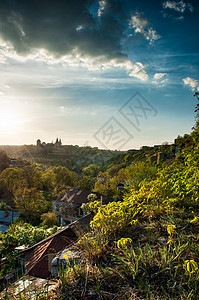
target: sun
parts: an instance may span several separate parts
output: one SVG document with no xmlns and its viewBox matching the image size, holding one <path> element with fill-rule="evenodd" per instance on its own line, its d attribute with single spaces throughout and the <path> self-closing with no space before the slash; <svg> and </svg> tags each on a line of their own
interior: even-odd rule
<svg viewBox="0 0 199 300">
<path fill-rule="evenodd" d="M 16 132 L 17 128 L 18 130 L 20 126 L 20 120 L 19 116 L 17 112 L 9 111 L 3 111 L 5 112 L 0 112 L 0 131 L 6 133 Z"/>
</svg>

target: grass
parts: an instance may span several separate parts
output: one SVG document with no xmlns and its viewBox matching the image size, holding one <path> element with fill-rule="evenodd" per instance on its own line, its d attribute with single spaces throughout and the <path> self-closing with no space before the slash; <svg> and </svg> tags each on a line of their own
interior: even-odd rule
<svg viewBox="0 0 199 300">
<path fill-rule="evenodd" d="M 127 226 L 106 235 L 101 234 L 100 228 L 94 228 L 89 232 L 83 233 L 82 231 L 78 243 L 72 246 L 71 251 L 77 250 L 78 256 L 71 259 L 66 259 L 66 268 L 60 267 L 59 278 L 62 284 L 61 289 L 61 293 L 58 299 L 62 300 L 69 299 L 114 299 L 118 300 L 129 299 L 176 299 L 183 300 L 185 299 L 194 300 L 198 299 L 199 289 L 199 272 L 198 268 L 199 262 L 199 225 L 197 215 L 197 210 L 189 209 L 181 207 L 170 212 L 159 214 L 151 214 L 138 217 L 136 224 Z M 37 290 L 34 300 L 41 300 L 54 299 L 52 295 L 46 290 Z M 24 291 L 19 292 L 17 298 L 4 298 L 7 299 L 21 299 L 26 300 L 33 299 L 30 295 L 30 289 L 32 294 L 32 289 L 28 288 L 24 294 Z"/>
<path fill-rule="evenodd" d="M 26 276 L 24 276 L 21 278 L 15 283 L 9 285 L 0 295 L 0 299 L 13 300 L 52 300 L 59 299 L 59 298 L 58 294 L 57 294 L 52 291 L 52 286 L 53 288 L 56 283 L 57 285 L 57 281 L 50 281 L 42 279 L 38 279 L 33 277 L 30 278 Z"/>
<path fill-rule="evenodd" d="M 125 231 L 115 233 L 109 236 L 105 243 L 104 249 L 103 244 L 102 237 L 92 232 L 85 237 L 85 242 L 77 245 L 82 252 L 81 260 L 77 263 L 62 270 L 62 299 L 170 299 L 198 299 L 199 285 L 198 271 L 197 269 L 190 274 L 186 269 L 185 262 L 192 260 L 198 265 L 199 261 L 199 248 L 198 243 L 199 239 L 198 228 L 198 224 L 190 223 L 193 218 L 193 213 L 184 209 L 180 209 L 169 214 L 164 214 L 154 218 L 141 218 L 136 226 L 128 226 Z M 123 246 L 116 242 L 121 238 L 128 239 L 128 243 Z M 91 247 L 93 239 L 95 247 Z M 90 243 L 86 243 L 87 239 Z"/>
</svg>

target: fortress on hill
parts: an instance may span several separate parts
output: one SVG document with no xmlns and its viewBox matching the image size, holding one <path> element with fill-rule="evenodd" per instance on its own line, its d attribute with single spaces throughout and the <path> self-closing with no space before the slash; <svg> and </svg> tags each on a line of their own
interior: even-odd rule
<svg viewBox="0 0 199 300">
<path fill-rule="evenodd" d="M 55 143 L 51 142 L 52 143 L 41 142 L 41 141 L 39 138 L 36 143 L 37 147 L 42 147 L 53 148 L 57 149 L 55 148 L 60 148 L 62 146 L 62 142 L 61 139 L 56 138 L 56 139 Z"/>
</svg>

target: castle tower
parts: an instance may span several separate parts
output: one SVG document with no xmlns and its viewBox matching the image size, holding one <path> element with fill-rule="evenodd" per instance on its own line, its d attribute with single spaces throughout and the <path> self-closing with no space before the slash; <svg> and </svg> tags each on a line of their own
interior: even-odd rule
<svg viewBox="0 0 199 300">
<path fill-rule="evenodd" d="M 39 138 L 36 143 L 38 147 L 41 146 L 41 140 Z"/>
</svg>

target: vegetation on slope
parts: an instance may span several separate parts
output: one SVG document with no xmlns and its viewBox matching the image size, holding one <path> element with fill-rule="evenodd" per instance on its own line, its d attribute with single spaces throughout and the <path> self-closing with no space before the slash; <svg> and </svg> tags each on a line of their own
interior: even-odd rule
<svg viewBox="0 0 199 300">
<path fill-rule="evenodd" d="M 136 172 L 131 178 L 131 185 L 127 188 L 122 200 L 110 203 L 105 206 L 101 206 L 95 201 L 90 203 L 90 208 L 96 213 L 90 225 L 91 229 L 87 234 L 82 235 L 77 246 L 82 252 L 82 259 L 77 263 L 68 261 L 68 267 L 61 272 L 62 288 L 62 299 L 120 299 L 198 299 L 199 287 L 199 236 L 198 232 L 199 226 L 199 144 L 198 115 L 195 128 L 191 135 L 177 138 L 181 143 L 180 152 L 173 163 L 169 165 L 165 163 L 159 166 L 154 170 L 154 166 L 149 166 L 146 161 L 141 169 L 135 166 Z M 144 171 L 146 167 L 148 176 Z"/>
</svg>

